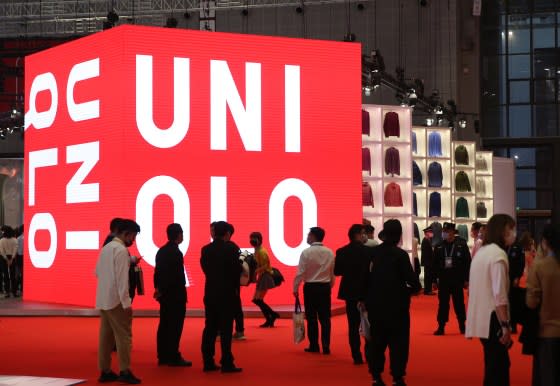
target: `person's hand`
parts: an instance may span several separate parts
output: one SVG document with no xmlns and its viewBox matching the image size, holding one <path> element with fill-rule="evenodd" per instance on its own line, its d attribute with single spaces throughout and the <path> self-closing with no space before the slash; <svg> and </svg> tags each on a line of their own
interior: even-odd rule
<svg viewBox="0 0 560 386">
<path fill-rule="evenodd" d="M 499 340 L 504 345 L 509 349 L 513 344 L 513 342 L 511 338 L 511 331 L 509 327 L 506 327 L 502 328 L 502 333 L 503 333 Z"/>
<path fill-rule="evenodd" d="M 357 304 L 357 308 L 361 311 L 365 310 L 365 303 L 362 301 L 358 301 Z"/>
</svg>

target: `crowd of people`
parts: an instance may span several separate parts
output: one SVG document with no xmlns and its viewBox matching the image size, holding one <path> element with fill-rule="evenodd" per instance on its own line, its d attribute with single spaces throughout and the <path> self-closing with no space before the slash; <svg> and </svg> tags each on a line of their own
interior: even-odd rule
<svg viewBox="0 0 560 386">
<path fill-rule="evenodd" d="M 337 275 L 341 277 L 338 296 L 346 305 L 350 354 L 355 365 L 367 364 L 374 386 L 384 385 L 385 351 L 389 350 L 392 385 L 404 386 L 409 352 L 411 296 L 422 292 L 418 266 L 424 267 L 424 295 L 438 295 L 437 327 L 433 335 L 444 336 L 452 300 L 460 333 L 469 338 L 480 338 L 484 355 L 484 385 L 509 385 L 509 350 L 517 325 L 522 326 L 520 337 L 526 353 L 533 355 L 533 386 L 559 385 L 560 353 L 560 304 L 556 298 L 560 291 L 560 228 L 547 225 L 537 249 L 533 239 L 526 233 L 517 241 L 514 218 L 499 214 L 493 216 L 487 224 L 474 223 L 471 228 L 472 248 L 458 233 L 454 223 L 444 223 L 436 239 L 437 223 L 423 229 L 424 237 L 420 245 L 421 254 L 416 265 L 402 247 L 403 230 L 399 220 L 387 220 L 379 233 L 380 245 L 375 239 L 372 225 L 353 224 L 348 231 L 349 243 L 334 251 L 323 244 L 326 232 L 320 227 L 311 227 L 307 237 L 308 246 L 301 254 L 293 283 L 293 294 L 298 301 L 302 284 L 308 344 L 304 352 L 327 355 L 331 354 L 331 293 Z M 134 273 L 140 259 L 130 255 L 129 249 L 141 227 L 131 219 L 113 219 L 110 232 L 96 265 L 97 279 L 96 308 L 100 310 L 99 355 L 100 382 L 118 381 L 135 385 L 141 382 L 130 370 L 132 315 L 131 307 L 135 291 Z M 240 279 L 244 273 L 239 247 L 231 240 L 235 228 L 224 220 L 210 225 L 211 242 L 201 248 L 200 263 L 205 277 L 204 300 L 205 322 L 201 340 L 203 372 L 241 373 L 232 353 L 232 339 L 244 339 L 243 318 L 240 295 Z M 183 255 L 179 247 L 184 238 L 181 224 L 169 224 L 166 231 L 168 242 L 158 250 L 153 280 L 155 297 L 161 307 L 157 336 L 157 361 L 160 366 L 192 367 L 192 361 L 184 359 L 179 349 L 187 303 Z M 264 300 L 267 292 L 276 286 L 270 261 L 261 232 L 251 232 L 248 239 L 255 250 L 255 291 L 253 300 L 264 316 L 263 328 L 272 328 L 279 315 Z M 119 363 L 119 375 L 111 370 L 111 354 L 116 350 Z M 220 362 L 215 360 L 215 348 L 218 338 L 221 349 Z M 465 306 L 465 289 L 468 289 L 468 307 Z M 526 278 L 526 289 L 522 285 L 522 278 Z"/>
</svg>

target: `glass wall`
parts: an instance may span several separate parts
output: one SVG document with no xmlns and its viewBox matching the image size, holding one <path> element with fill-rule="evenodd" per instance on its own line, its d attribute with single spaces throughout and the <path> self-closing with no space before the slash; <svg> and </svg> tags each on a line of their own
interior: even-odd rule
<svg viewBox="0 0 560 386">
<path fill-rule="evenodd" d="M 482 108 L 483 137 L 511 137 L 518 138 L 540 136 L 559 136 L 559 127 L 558 89 L 560 78 L 560 30 L 558 26 L 560 19 L 560 0 L 512 0 L 506 1 L 491 0 L 483 2 L 481 38 Z"/>
</svg>

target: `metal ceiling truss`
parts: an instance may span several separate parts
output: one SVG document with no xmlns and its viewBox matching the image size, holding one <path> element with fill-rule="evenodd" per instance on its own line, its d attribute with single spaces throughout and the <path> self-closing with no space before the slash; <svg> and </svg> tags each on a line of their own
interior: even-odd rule
<svg viewBox="0 0 560 386">
<path fill-rule="evenodd" d="M 103 23 L 107 21 L 107 13 L 113 8 L 119 16 L 119 24 L 131 24 L 163 26 L 167 18 L 171 16 L 182 16 L 186 11 L 198 14 L 204 1 L 200 0 L 40 0 L 18 1 L 2 0 L 0 4 L 0 37 L 24 37 L 84 35 L 103 30 Z M 303 0 L 215 0 L 215 10 L 227 10 L 231 9 L 300 6 Z M 307 0 L 303 4 L 308 5 L 343 3 L 348 0 Z M 364 4 L 372 0 L 362 0 Z"/>
</svg>

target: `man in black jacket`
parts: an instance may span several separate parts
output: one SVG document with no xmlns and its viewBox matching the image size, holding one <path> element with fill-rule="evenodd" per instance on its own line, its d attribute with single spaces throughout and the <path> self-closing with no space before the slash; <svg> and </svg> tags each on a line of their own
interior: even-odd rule
<svg viewBox="0 0 560 386">
<path fill-rule="evenodd" d="M 404 378 L 409 354 L 410 326 L 410 296 L 420 290 L 421 286 L 416 275 L 413 270 L 408 254 L 397 245 L 402 239 L 402 226 L 398 220 L 393 219 L 385 222 L 381 235 L 384 241 L 381 245 L 372 249 L 371 254 L 371 262 L 361 282 L 363 290 L 362 297 L 367 308 L 369 320 L 371 325 L 371 338 L 368 359 L 371 373 L 373 377 L 373 386 L 385 385 L 381 377 L 385 362 L 385 349 L 389 347 L 391 360 L 390 367 L 394 385 L 405 386 Z"/>
<path fill-rule="evenodd" d="M 444 223 L 442 235 L 443 240 L 434 250 L 434 272 L 438 282 L 438 300 L 439 300 L 437 317 L 438 327 L 433 335 L 444 335 L 444 329 L 449 317 L 450 297 L 453 301 L 454 310 L 458 321 L 460 332 L 464 334 L 466 317 L 464 297 L 464 289 L 468 288 L 469 275 L 471 258 L 469 249 L 464 239 L 456 236 L 455 224 L 451 223 Z"/>
<path fill-rule="evenodd" d="M 357 307 L 360 291 L 359 281 L 363 274 L 368 268 L 371 249 L 365 246 L 363 242 L 363 238 L 366 233 L 364 225 L 358 224 L 353 224 L 348 231 L 348 235 L 350 243 L 336 251 L 334 273 L 337 276 L 342 276 L 341 282 L 339 288 L 338 298 L 344 300 L 346 304 L 346 311 L 348 323 L 348 337 L 354 364 L 364 364 L 360 348 L 361 344 L 359 332 L 360 320 L 360 313 Z"/>
<path fill-rule="evenodd" d="M 225 221 L 214 222 L 214 240 L 202 248 L 200 263 L 206 279 L 204 293 L 205 317 L 205 325 L 202 336 L 203 371 L 216 371 L 220 369 L 214 362 L 216 335 L 220 331 L 221 356 L 221 371 L 225 373 L 238 372 L 243 370 L 235 366 L 231 348 L 233 323 L 235 308 L 239 296 L 240 276 L 242 268 L 239 262 L 239 247 L 230 241 L 226 241 L 228 225 Z"/>
<path fill-rule="evenodd" d="M 510 283 L 509 296 L 511 319 L 511 329 L 513 333 L 517 333 L 517 324 L 521 321 L 525 300 L 524 292 L 520 287 L 520 280 L 523 275 L 525 268 L 525 255 L 522 247 L 518 240 L 509 247 L 507 251 L 509 267 L 509 275 Z"/>
<path fill-rule="evenodd" d="M 431 225 L 423 230 L 424 234 L 424 237 L 421 244 L 421 264 L 424 268 L 424 295 L 434 295 L 432 291 L 434 280 L 433 268 L 434 260 L 432 243 L 433 233 Z"/>
<path fill-rule="evenodd" d="M 187 297 L 183 255 L 178 246 L 183 240 L 183 231 L 180 224 L 173 223 L 167 226 L 167 234 L 168 242 L 158 250 L 155 260 L 154 283 L 155 293 L 154 297 L 160 304 L 160 319 L 157 334 L 157 352 L 159 365 L 180 366 L 191 367 L 193 362 L 183 359 L 179 351 L 179 345 L 183 328 L 186 309 Z"/>
</svg>

